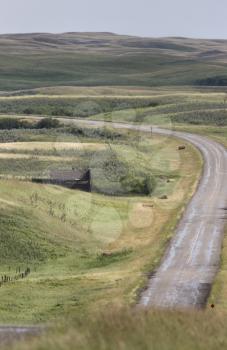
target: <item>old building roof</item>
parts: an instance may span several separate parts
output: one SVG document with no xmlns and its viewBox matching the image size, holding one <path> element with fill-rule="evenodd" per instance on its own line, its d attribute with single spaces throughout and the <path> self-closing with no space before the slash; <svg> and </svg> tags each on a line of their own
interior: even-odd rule
<svg viewBox="0 0 227 350">
<path fill-rule="evenodd" d="M 86 172 L 75 169 L 71 169 L 69 170 L 54 170 L 50 171 L 50 178 L 53 180 L 70 181 L 77 181 L 82 179 L 86 173 Z"/>
</svg>

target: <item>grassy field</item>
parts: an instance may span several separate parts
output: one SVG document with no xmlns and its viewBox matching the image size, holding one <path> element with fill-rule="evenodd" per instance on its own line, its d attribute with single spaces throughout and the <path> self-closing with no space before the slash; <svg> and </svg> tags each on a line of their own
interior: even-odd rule
<svg viewBox="0 0 227 350">
<path fill-rule="evenodd" d="M 125 121 L 137 123 L 145 123 L 161 125 L 165 125 L 168 127 L 173 127 L 179 124 L 202 125 L 200 126 L 209 125 L 223 126 L 227 124 L 226 109 L 226 105 L 225 100 L 226 96 L 225 92 L 213 91 L 208 93 L 206 90 L 202 91 L 190 90 L 192 91 L 180 91 L 170 89 L 161 94 L 152 96 L 151 99 L 154 105 L 150 107 L 143 106 L 145 107 L 132 108 L 127 110 L 112 110 L 111 112 L 103 113 L 94 116 L 92 115 L 88 118 L 93 119 L 111 121 Z"/>
<path fill-rule="evenodd" d="M 70 166 L 63 150 L 73 152 L 77 163 L 82 159 L 89 159 L 90 154 L 96 163 L 100 158 L 100 145 L 108 148 L 110 144 L 101 143 L 97 150 L 97 138 L 91 153 L 81 152 L 76 144 L 71 141 L 71 147 L 61 139 L 62 144 L 48 142 L 48 137 L 52 138 L 51 131 L 42 144 L 16 143 L 2 144 L 1 150 L 6 158 L 1 160 L 0 175 L 5 178 L 0 180 L 1 232 L 0 259 L 1 263 L 0 276 L 14 277 L 28 268 L 32 271 L 27 277 L 4 283 L 0 289 L 0 323 L 37 323 L 55 319 L 68 314 L 87 315 L 107 307 L 111 304 L 126 305 L 135 303 L 140 289 L 147 282 L 147 275 L 158 263 L 174 231 L 175 226 L 186 203 L 195 189 L 201 167 L 201 157 L 195 149 L 188 145 L 186 151 L 178 152 L 180 141 L 159 136 L 150 137 L 123 132 L 121 140 L 110 145 L 121 162 L 126 162 L 131 170 L 136 167 L 145 173 L 151 173 L 155 180 L 155 185 L 151 196 L 127 195 L 117 197 L 73 191 L 58 187 L 40 185 L 18 180 L 18 176 L 27 176 L 39 169 L 43 161 L 38 158 L 53 155 L 53 148 L 60 149 L 57 155 L 62 166 Z M 12 160 L 12 155 L 33 155 L 35 148 L 38 153 L 35 158 Z M 56 161 L 48 159 L 45 165 L 50 168 Z M 108 178 L 105 183 L 108 188 L 113 187 L 112 180 Z M 87 138 L 82 138 L 82 142 L 87 142 Z M 161 199 L 164 194 L 167 199 Z"/>
<path fill-rule="evenodd" d="M 52 88 L 37 90 L 35 95 L 30 95 L 2 97 L 2 103 L 9 103 L 10 108 L 20 108 L 29 101 L 36 109 L 43 100 L 50 109 L 56 103 L 58 94 L 61 102 L 78 104 L 81 99 L 93 99 L 97 102 L 101 101 L 101 111 L 104 105 L 108 112 L 96 114 L 97 109 L 87 109 L 84 117 L 98 120 L 128 122 L 139 124 L 151 123 L 176 130 L 182 130 L 202 134 L 210 137 L 226 146 L 227 141 L 226 93 L 216 88 L 202 89 L 189 88 L 182 91 L 176 88 L 169 88 L 153 90 L 124 88 L 118 90 L 123 96 L 117 95 L 118 89 L 112 88 L 86 88 L 63 88 Z M 174 184 L 177 180 L 178 175 L 179 159 L 175 158 L 171 163 L 166 164 L 166 159 L 170 159 L 174 154 L 172 150 L 167 151 L 169 139 L 163 143 L 155 142 L 155 136 L 149 141 L 140 140 L 133 135 L 121 135 L 110 137 L 112 144 L 112 149 L 121 161 L 129 160 L 128 165 L 137 164 L 139 168 L 154 175 L 156 183 L 153 195 L 158 198 L 165 194 L 170 198 L 174 189 L 176 196 L 183 198 L 181 192 Z M 29 168 L 25 164 L 32 164 L 33 175 L 37 173 L 37 169 L 44 169 L 48 163 L 59 167 L 59 157 L 64 157 L 64 164 L 68 167 L 74 158 L 77 163 L 82 159 L 83 152 L 67 149 L 56 152 L 56 147 L 47 143 L 47 133 L 33 130 L 10 130 L 7 135 L 9 144 L 0 149 L 3 162 L 0 171 L 5 176 L 10 172 L 17 177 L 18 171 L 13 172 L 6 157 L 27 157 L 37 155 L 32 163 L 30 158 L 17 160 L 21 164 L 17 169 L 25 169 L 25 173 L 29 174 Z M 66 142 L 70 145 L 75 139 L 73 135 L 60 129 L 49 132 L 48 139 L 57 144 Z M 79 139 L 82 144 L 90 143 L 94 145 L 100 142 L 100 133 L 92 135 L 87 134 Z M 218 299 L 225 287 L 224 278 L 221 283 L 217 282 L 219 287 L 214 286 L 214 290 L 218 290 L 219 294 L 212 292 L 211 299 Z M 102 180 L 101 192 L 109 188 L 116 190 L 109 181 Z M 108 148 L 108 138 L 101 137 L 102 143 L 98 146 Z M 122 107 L 126 108 L 122 110 L 119 101 L 127 101 L 132 101 Z M 43 141 L 36 149 L 28 149 L 39 141 Z M 86 152 L 86 158 L 91 160 L 94 152 Z M 26 115 L 23 120 L 34 120 L 32 115 Z M 22 141 L 24 150 L 20 149 L 21 144 L 16 142 L 16 150 L 14 147 L 15 141 Z M 136 105 L 140 100 L 145 101 L 145 105 Z M 95 152 L 98 160 L 102 152 Z M 27 150 L 25 140 L 30 140 Z M 171 206 L 174 205 L 175 197 L 173 197 Z M 223 259 L 225 259 L 225 250 L 223 250 Z M 118 110 L 113 109 L 113 102 Z M 151 102 L 151 106 L 147 107 L 146 104 Z M 151 167 L 143 166 L 152 163 Z M 97 185 L 98 193 L 101 186 Z M 45 150 L 46 145 L 51 148 Z M 125 142 L 128 136 L 130 141 Z M 75 113 L 74 117 L 80 116 Z M 36 110 L 37 114 L 42 113 Z M 224 274 L 221 269 L 221 276 Z M 170 182 L 165 181 L 169 178 Z"/>
<path fill-rule="evenodd" d="M 56 349 L 63 350 L 68 349 L 85 350 L 89 349 L 93 350 L 106 349 L 110 350 L 121 349 L 129 350 L 133 349 L 150 350 L 190 350 L 195 349 L 202 350 L 206 349 L 211 350 L 222 349 L 227 346 L 226 327 L 227 314 L 222 312 L 218 312 L 212 309 L 205 311 L 189 312 L 169 311 L 152 311 L 140 312 L 135 310 L 123 309 L 115 307 L 105 311 L 97 313 L 83 321 L 76 318 L 67 320 L 64 324 L 61 324 L 46 335 L 37 340 L 19 344 L 11 349 L 36 350 Z"/>
<path fill-rule="evenodd" d="M 209 89 L 198 89 L 194 88 L 180 90 L 176 88 L 157 89 L 156 91 L 150 90 L 148 95 L 138 95 L 147 92 L 142 89 L 129 90 L 125 88 L 123 96 L 116 96 L 114 90 L 108 90 L 108 95 L 82 95 L 67 95 L 68 88 L 56 90 L 55 95 L 51 95 L 50 89 L 43 89 L 46 93 L 42 92 L 42 95 L 36 94 L 31 95 L 0 97 L 0 112 L 3 118 L 16 113 L 16 116 L 23 115 L 24 121 L 35 120 L 36 117 L 45 115 L 55 117 L 66 117 L 73 120 L 77 118 L 83 118 L 118 122 L 125 121 L 142 124 L 146 123 L 166 126 L 171 129 L 179 125 L 183 126 L 187 124 L 193 127 L 198 126 L 222 127 L 227 125 L 227 110 L 226 93 L 217 88 Z M 81 88 L 81 94 L 90 93 L 86 89 Z M 66 89 L 66 94 L 57 96 L 56 92 L 62 93 Z"/>
<path fill-rule="evenodd" d="M 225 234 L 220 271 L 213 286 L 206 310 L 197 312 L 140 310 L 134 307 L 152 272 L 158 265 L 186 205 L 196 188 L 201 171 L 202 162 L 201 155 L 190 145 L 186 143 L 186 150 L 179 152 L 180 140 L 122 130 L 114 130 L 105 124 L 99 128 L 76 126 L 73 122 L 76 118 L 158 125 L 172 129 L 193 132 L 208 136 L 227 146 L 227 119 L 226 64 L 227 41 L 177 38 L 150 39 L 116 35 L 109 33 L 67 33 L 53 34 L 0 35 L 0 178 L 0 324 L 51 324 L 50 331 L 37 340 L 16 345 L 16 349 L 60 349 L 125 349 L 184 350 L 225 348 L 227 344 L 226 331 L 227 309 L 227 240 Z M 30 178 L 48 176 L 50 169 L 67 168 L 91 168 L 93 176 L 92 194 L 53 186 L 33 184 Z M 61 124 L 43 127 L 39 125 L 39 117 L 57 117 Z M 66 126 L 63 118 L 69 119 Z M 213 303 L 215 308 L 208 307 Z"/>
<path fill-rule="evenodd" d="M 226 55 L 227 45 L 226 41 L 208 40 L 197 40 L 181 38 L 163 38 L 158 39 L 133 37 L 116 35 L 109 33 L 67 33 L 63 34 L 33 34 L 1 35 L 0 40 L 1 51 L 0 60 L 0 90 L 17 90 L 55 86 L 141 86 L 145 87 L 166 86 L 168 79 L 168 85 L 224 85 L 226 77 Z"/>
<path fill-rule="evenodd" d="M 15 308 L 13 301 L 18 290 L 25 297 L 27 287 L 31 296 L 25 303 L 18 298 L 17 312 L 14 318 L 8 305 L 2 312 L 2 322 L 40 322 L 62 316 L 70 312 L 85 315 L 94 313 L 106 307 L 111 302 L 122 305 L 133 304 L 137 297 L 139 288 L 147 282 L 146 274 L 157 265 L 170 238 L 183 207 L 192 193 L 196 179 L 201 164 L 197 153 L 190 147 L 183 153 L 176 151 L 180 141 L 152 136 L 146 136 L 132 132 L 87 128 L 72 130 L 72 125 L 60 126 L 55 129 L 47 130 L 24 129 L 0 130 L 0 152 L 1 156 L 0 173 L 2 178 L 41 176 L 52 167 L 69 167 L 73 164 L 83 167 L 96 165 L 93 169 L 97 179 L 88 212 L 92 205 L 92 223 L 84 217 L 77 218 L 77 228 L 82 227 L 84 238 L 77 245 L 76 254 L 72 248 L 74 244 L 70 243 L 70 250 L 66 242 L 66 253 L 60 258 L 54 250 L 54 258 L 46 263 L 32 262 L 32 274 L 24 281 L 19 281 L 14 290 L 11 285 L 5 286 L 2 296 L 3 305 L 7 302 Z M 94 96 L 109 111 L 95 115 L 96 109 L 87 109 L 84 117 L 92 119 L 123 122 L 128 121 L 138 124 L 150 123 L 173 129 L 199 133 L 212 138 L 226 145 L 226 118 L 225 93 L 215 89 L 211 91 L 190 89 L 183 91 L 171 88 L 152 92 L 148 100 L 140 89 L 132 90 L 125 89 L 122 101 L 131 101 L 129 105 L 124 105 L 124 110 L 114 110 L 113 103 L 120 109 L 121 97 L 113 98 L 115 88 L 99 91 L 109 96 Z M 118 180 L 109 178 L 109 173 L 96 171 L 100 166 L 103 170 L 103 157 L 109 159 L 110 153 L 117 157 L 118 165 L 129 168 L 132 174 L 152 174 L 155 183 L 151 197 L 125 194 Z M 27 190 L 32 203 L 50 216 L 53 221 L 60 220 L 66 232 L 71 232 L 73 220 L 66 221 L 67 214 L 62 209 L 69 194 L 68 190 L 59 189 L 61 200 L 55 205 L 56 199 L 51 192 L 48 205 L 43 207 L 43 187 L 33 192 L 28 184 Z M 34 108 L 46 101 L 46 106 L 50 107 L 57 102 L 57 93 L 61 93 L 60 99 L 70 106 L 68 98 L 64 93 L 65 88 L 59 89 L 42 89 L 42 95 L 2 97 L 2 103 L 7 103 L 21 114 L 20 107 L 31 102 Z M 225 307 L 225 265 L 223 264 L 211 294 L 209 302 Z M 87 200 L 85 194 L 73 193 L 77 205 L 82 207 Z M 33 123 L 38 117 L 26 113 L 22 119 Z M 16 269 L 3 262 L 3 274 Z M 82 98 L 72 94 L 73 88 L 70 92 L 70 101 L 77 103 Z M 38 284 L 47 301 L 43 303 L 39 292 L 33 287 Z M 101 196 L 100 193 L 124 195 L 122 197 Z M 151 105 L 135 105 L 142 100 Z M 195 175 L 190 179 L 185 176 L 188 172 Z M 94 241 L 87 241 L 85 231 Z M 85 94 L 85 89 L 81 88 L 77 93 Z M 28 263 L 20 262 L 23 270 Z M 89 223 L 88 227 L 83 227 L 84 221 Z M 225 261 L 225 249 L 223 249 L 223 261 Z M 22 181 L 16 186 L 24 186 Z M 74 118 L 64 113 L 67 118 Z M 10 198 L 3 198 L 4 203 Z M 160 198 L 167 196 L 166 201 Z"/>
</svg>

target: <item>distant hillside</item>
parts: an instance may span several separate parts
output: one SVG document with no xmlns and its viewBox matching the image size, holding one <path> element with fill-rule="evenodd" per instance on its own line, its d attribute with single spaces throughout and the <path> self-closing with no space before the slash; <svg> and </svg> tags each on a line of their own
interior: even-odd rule
<svg viewBox="0 0 227 350">
<path fill-rule="evenodd" d="M 157 86 L 182 85 L 192 85 L 201 84 L 206 85 L 217 84 L 220 80 L 222 84 L 227 78 L 227 40 L 207 40 L 180 38 L 143 38 L 127 36 L 122 36 L 110 33 L 68 33 L 60 34 L 35 33 L 31 34 L 0 35 L 0 90 L 9 90 L 26 89 L 44 86 L 57 86 L 61 85 L 76 86 Z"/>
</svg>

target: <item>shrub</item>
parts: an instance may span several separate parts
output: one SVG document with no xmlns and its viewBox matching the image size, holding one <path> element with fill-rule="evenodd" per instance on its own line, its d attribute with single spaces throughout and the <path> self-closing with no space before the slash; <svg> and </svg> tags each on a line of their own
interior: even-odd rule
<svg viewBox="0 0 227 350">
<path fill-rule="evenodd" d="M 95 267 L 102 267 L 107 266 L 111 264 L 116 263 L 128 258 L 132 255 L 133 251 L 134 250 L 130 248 L 128 249 L 124 249 L 120 251 L 116 251 L 107 253 L 108 254 L 102 253 L 98 255 L 97 256 L 94 261 L 91 261 L 89 265 L 94 268 Z"/>
<path fill-rule="evenodd" d="M 119 131 L 108 129 L 110 128 L 93 128 L 85 127 L 85 128 L 74 126 L 69 126 L 71 127 L 66 127 L 65 130 L 66 132 L 71 134 L 77 136 L 92 138 L 98 138 L 98 139 L 102 138 L 111 140 L 115 140 L 123 137 L 123 133 Z"/>
<path fill-rule="evenodd" d="M 227 77 L 225 76 L 213 76 L 215 77 L 210 77 L 202 79 L 196 81 L 196 85 L 207 86 L 227 86 Z"/>
<path fill-rule="evenodd" d="M 61 126 L 60 122 L 58 120 L 51 118 L 44 118 L 37 122 L 36 126 L 34 126 L 38 129 L 46 129 L 57 128 Z"/>
<path fill-rule="evenodd" d="M 20 120 L 16 118 L 4 118 L 0 119 L 0 129 L 3 130 L 9 130 L 14 129 L 27 128 L 29 127 L 29 123 L 25 121 Z"/>
<path fill-rule="evenodd" d="M 137 194 L 150 195 L 153 191 L 155 187 L 155 179 L 151 176 L 149 176 L 143 173 L 139 173 L 133 174 L 130 172 L 126 177 L 122 178 L 122 182 L 121 180 L 122 185 L 126 192 L 134 194 Z"/>
</svg>

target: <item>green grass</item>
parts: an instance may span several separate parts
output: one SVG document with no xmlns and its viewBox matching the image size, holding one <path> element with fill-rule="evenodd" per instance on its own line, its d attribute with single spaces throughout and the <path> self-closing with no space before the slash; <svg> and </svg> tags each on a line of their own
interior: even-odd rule
<svg viewBox="0 0 227 350">
<path fill-rule="evenodd" d="M 160 195 L 164 194 L 168 195 L 172 192 L 179 175 L 180 160 L 178 153 L 174 150 L 168 151 L 168 139 L 163 138 L 163 142 L 155 136 L 151 137 L 133 132 L 116 131 L 109 129 L 72 128 L 68 127 L 63 129 L 53 129 L 47 130 L 36 139 L 37 147 L 30 142 L 36 135 L 38 136 L 37 130 L 11 130 L 12 139 L 18 141 L 25 138 L 30 141 L 21 144 L 17 142 L 9 143 L 2 143 L 0 147 L 0 176 L 6 178 L 11 177 L 31 179 L 33 177 L 47 177 L 50 169 L 69 168 L 73 166 L 80 169 L 90 168 L 92 176 L 92 190 L 99 193 L 103 193 L 112 195 L 143 194 L 155 193 Z M 75 149 L 73 141 L 81 145 L 81 149 Z M 89 142 L 90 148 L 83 147 L 83 143 L 86 147 L 86 142 Z M 59 148 L 59 145 L 63 145 L 66 140 L 65 150 L 64 147 Z M 10 141 L 10 133 L 8 134 L 8 141 Z M 56 138 L 55 143 L 53 138 L 54 134 Z M 46 142 L 42 143 L 44 136 Z M 6 133 L 2 133 L 6 138 Z M 8 145 L 9 149 L 4 146 Z M 100 143 L 100 135 L 102 139 Z M 99 144 L 102 148 L 98 148 Z"/>
<path fill-rule="evenodd" d="M 107 310 L 95 314 L 82 320 L 77 317 L 65 321 L 64 324 L 60 324 L 56 327 L 52 327 L 49 333 L 45 334 L 39 339 L 19 344 L 9 349 L 38 350 L 54 349 L 65 350 L 77 349 L 80 350 L 95 350 L 106 349 L 110 350 L 121 349 L 129 350 L 133 349 L 146 350 L 190 350 L 195 349 L 202 350 L 206 349 L 213 350 L 226 348 L 227 344 L 226 327 L 227 314 L 218 312 L 212 309 L 205 311 L 190 311 L 186 312 L 174 311 L 143 311 L 127 309 L 123 309 L 113 306 Z"/>
<path fill-rule="evenodd" d="M 147 121 L 154 116 L 173 118 L 188 117 L 195 112 L 201 117 L 202 112 L 206 110 L 207 118 L 213 111 L 224 112 L 226 107 L 225 94 L 216 89 L 212 92 L 208 93 L 206 89 L 198 90 L 194 88 L 189 91 L 185 90 L 173 89 L 153 90 L 143 91 L 142 87 L 131 91 L 128 87 L 122 95 L 115 95 L 114 90 L 110 90 L 112 95 L 93 95 L 89 96 L 71 95 L 52 95 L 47 88 L 45 94 L 38 95 L 36 91 L 31 91 L 28 95 L 0 97 L 0 113 L 5 114 L 38 115 L 61 116 L 66 116 L 70 118 L 88 118 L 86 117 L 110 120 L 126 120 L 139 121 L 143 120 Z M 126 92 L 128 92 L 128 96 L 125 96 Z M 86 94 L 90 93 L 85 90 Z"/>
<path fill-rule="evenodd" d="M 206 125 L 219 125 L 221 126 L 226 125 L 226 116 L 225 93 L 213 92 L 207 93 L 206 90 L 199 92 L 194 90 L 189 92 L 171 91 L 167 94 L 154 95 L 150 97 L 152 102 L 157 104 L 157 106 L 149 107 L 143 107 L 126 110 L 113 111 L 90 116 L 89 119 L 105 120 L 108 121 L 142 123 L 148 124 L 165 125 L 168 127 L 172 127 L 177 124 Z"/>
<path fill-rule="evenodd" d="M 141 290 L 147 283 L 148 276 L 158 265 L 185 207 L 196 187 L 202 164 L 201 155 L 189 144 L 184 152 L 178 152 L 179 140 L 113 130 L 67 126 L 49 130 L 0 130 L 0 142 L 15 142 L 14 154 L 1 150 L 0 175 L 6 179 L 0 179 L 0 276 L 6 275 L 11 277 L 29 267 L 32 271 L 28 277 L 2 285 L 0 289 L 0 322 L 16 324 L 54 322 L 50 332 L 36 341 L 16 346 L 20 349 L 149 349 L 166 350 L 217 349 L 226 347 L 226 308 L 226 238 L 223 245 L 222 264 L 209 300 L 215 304 L 215 309 L 198 312 L 139 311 L 125 306 L 134 306 Z M 198 86 L 199 82 L 222 84 L 226 76 L 226 58 L 221 54 L 226 52 L 227 41 L 184 39 L 180 38 L 158 39 L 145 39 L 107 34 L 69 34 L 58 35 L 38 34 L 0 36 L 0 44 L 5 45 L 0 55 L 0 88 L 3 92 L 0 101 L 0 112 L 4 118 L 13 116 L 30 122 L 43 115 L 72 118 L 81 117 L 90 119 L 162 125 L 169 128 L 200 133 L 227 145 L 226 112 L 226 94 L 222 87 Z M 17 180 L 18 176 L 28 177 L 41 175 L 51 167 L 71 167 L 75 160 L 76 167 L 92 165 L 97 174 L 96 192 L 119 193 L 121 197 L 75 191 L 53 186 L 43 186 Z M 110 150 L 117 156 L 120 171 L 128 169 L 126 187 L 130 176 L 139 177 L 152 174 L 154 186 L 151 196 L 118 192 L 119 181 L 113 175 L 113 162 L 105 162 Z M 85 152 L 69 150 L 57 152 L 55 147 L 39 151 L 18 150 L 15 144 L 19 142 L 94 142 L 94 149 Z M 107 150 L 94 151 L 97 143 L 106 144 Z M 13 156 L 28 156 L 15 160 Z M 163 195 L 168 195 L 166 200 L 159 199 Z"/>
<path fill-rule="evenodd" d="M 80 117 L 86 117 L 100 113 L 118 110 L 143 107 L 156 106 L 157 102 L 151 100 L 151 98 L 140 96 L 142 97 L 130 97 L 124 96 L 120 97 L 114 96 L 105 97 L 99 96 L 91 96 L 90 98 L 77 96 L 55 96 L 35 95 L 31 96 L 26 96 L 0 97 L 0 113 L 11 113 L 31 115 L 34 114 L 40 115 L 57 116 Z"/>
<path fill-rule="evenodd" d="M 172 85 L 189 85 L 198 84 L 199 80 L 217 77 L 226 77 L 225 66 L 226 62 L 224 54 L 226 49 L 226 41 L 184 39 L 180 38 L 158 39 L 141 38 L 101 33 L 69 33 L 64 34 L 32 34 L 0 36 L 0 42 L 3 48 L 0 57 L 0 90 L 15 90 L 28 89 L 49 86 L 139 86 L 149 87 Z M 219 52 L 223 52 L 222 59 L 219 58 Z M 218 53 L 214 54 L 215 49 Z"/>
<path fill-rule="evenodd" d="M 133 196 L 113 197 L 68 190 L 60 187 L 39 185 L 16 180 L 0 180 L 1 235 L 0 255 L 1 259 L 0 276 L 6 274 L 13 277 L 18 269 L 25 270 L 28 266 L 32 272 L 27 278 L 5 284 L 0 289 L 0 323 L 37 323 L 62 317 L 68 314 L 90 314 L 114 302 L 123 305 L 134 304 L 137 299 L 139 289 L 147 283 L 146 273 L 152 271 L 160 260 L 178 221 L 184 206 L 194 191 L 201 167 L 201 159 L 197 151 L 189 145 L 183 155 L 177 151 L 179 141 L 174 139 L 166 140 L 162 137 L 137 139 L 136 148 L 132 147 L 134 135 L 133 133 L 126 143 L 112 145 L 119 156 L 130 164 L 141 168 L 145 173 L 152 171 L 158 180 L 157 186 L 152 196 Z M 12 160 L 8 159 L 3 167 L 12 175 L 9 165 Z M 168 199 L 164 201 L 158 198 L 163 193 L 168 194 Z M 14 172 L 18 170 L 17 163 L 13 160 Z M 193 169 L 193 176 L 187 176 Z"/>
</svg>

